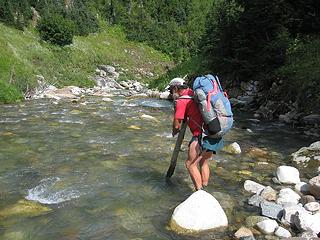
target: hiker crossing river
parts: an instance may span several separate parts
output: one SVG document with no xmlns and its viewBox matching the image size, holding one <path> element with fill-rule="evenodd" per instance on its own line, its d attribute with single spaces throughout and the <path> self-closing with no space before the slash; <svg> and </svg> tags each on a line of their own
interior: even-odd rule
<svg viewBox="0 0 320 240">
<path fill-rule="evenodd" d="M 299 134 L 295 130 L 276 123 L 259 121 L 250 114 L 235 112 L 235 125 L 224 138 L 226 146 L 235 141 L 240 144 L 243 153 L 235 155 L 220 151 L 210 163 L 211 178 L 205 190 L 217 199 L 226 213 L 230 226 L 222 231 L 213 231 L 184 236 L 172 230 L 168 223 L 174 209 L 178 205 L 194 192 L 194 186 L 184 165 L 184 161 L 187 157 L 188 142 L 192 135 L 188 129 L 182 145 L 175 172 L 170 181 L 166 181 L 165 176 L 176 140 L 171 134 L 173 105 L 170 101 L 144 98 L 131 98 L 123 96 L 110 96 L 110 101 L 103 101 L 102 97 L 87 96 L 74 103 L 62 100 L 55 104 L 47 99 L 27 101 L 23 103 L 0 105 L 0 239 L 214 239 L 228 239 L 242 225 L 245 218 L 251 215 L 259 215 L 258 210 L 246 207 L 247 196 L 243 190 L 243 182 L 249 178 L 262 184 L 270 184 L 273 172 L 280 163 L 287 164 L 287 156 L 302 146 L 307 146 L 314 140 Z"/>
</svg>

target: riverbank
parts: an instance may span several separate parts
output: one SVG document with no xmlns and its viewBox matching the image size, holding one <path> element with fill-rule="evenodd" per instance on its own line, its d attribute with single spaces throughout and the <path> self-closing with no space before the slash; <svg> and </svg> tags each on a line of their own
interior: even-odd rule
<svg viewBox="0 0 320 240">
<path fill-rule="evenodd" d="M 157 51 L 143 44 L 129 41 L 127 40 L 125 35 L 119 27 L 101 26 L 102 30 L 98 33 L 83 37 L 75 37 L 73 44 L 62 48 L 51 45 L 41 41 L 32 26 L 22 31 L 0 24 L 0 103 L 8 103 L 17 101 L 21 101 L 44 82 L 49 85 L 53 85 L 58 88 L 71 85 L 86 88 L 94 87 L 95 82 L 92 78 L 96 69 L 97 65 L 111 65 L 117 68 L 121 75 L 119 81 L 124 80 L 133 80 L 145 83 L 161 75 L 173 66 L 173 63 L 168 56 Z"/>
<path fill-rule="evenodd" d="M 148 84 L 142 83 L 138 81 L 133 80 L 119 81 L 121 74 L 117 71 L 115 67 L 108 65 L 99 65 L 95 71 L 94 75 L 90 77 L 95 84 L 93 88 L 81 88 L 77 86 L 67 86 L 62 88 L 58 88 L 45 82 L 44 77 L 38 76 L 41 80 L 38 80 L 38 87 L 29 92 L 25 97 L 27 99 L 38 99 L 45 98 L 52 99 L 54 104 L 56 104 L 61 100 L 66 99 L 72 102 L 77 102 L 86 96 L 100 96 L 105 97 L 102 101 L 113 101 L 109 97 L 113 96 L 117 96 L 139 98 L 153 98 L 168 99 L 169 95 L 169 92 L 160 92 L 157 90 L 152 90 L 148 88 Z"/>
<path fill-rule="evenodd" d="M 249 81 L 251 82 L 241 84 L 240 88 L 230 90 L 231 99 L 230 100 L 234 108 L 252 113 L 252 116 L 258 119 L 262 119 L 275 121 L 286 124 L 298 129 L 303 134 L 320 139 L 320 116 L 318 108 L 314 107 L 312 111 L 309 109 L 302 110 L 298 106 L 298 101 L 284 101 L 282 94 L 285 87 L 282 82 L 278 83 L 274 83 L 270 89 L 266 90 L 261 87 L 257 81 Z"/>
</svg>

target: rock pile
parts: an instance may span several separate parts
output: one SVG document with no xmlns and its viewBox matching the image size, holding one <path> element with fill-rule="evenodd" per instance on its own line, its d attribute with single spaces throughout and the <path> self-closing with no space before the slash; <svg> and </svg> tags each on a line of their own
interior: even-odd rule
<svg viewBox="0 0 320 240">
<path fill-rule="evenodd" d="M 90 95 L 108 97 L 112 92 L 112 95 L 117 95 L 135 97 L 148 97 L 165 99 L 169 99 L 169 92 L 161 92 L 154 90 L 148 89 L 148 85 L 134 80 L 119 81 L 120 74 L 117 72 L 115 67 L 107 65 L 99 65 L 95 72 L 95 76 L 92 77 L 92 79 L 95 83 L 96 86 L 92 88 L 81 88 L 74 86 L 69 86 L 59 89 L 52 85 L 47 84 L 43 76 L 39 75 L 38 78 L 38 87 L 32 92 L 25 96 L 27 99 L 31 99 L 48 98 L 53 99 L 57 101 L 63 99 L 69 99 L 76 100 L 86 95 Z"/>
<path fill-rule="evenodd" d="M 254 194 L 248 200 L 248 204 L 260 208 L 260 211 L 263 218 L 257 216 L 253 224 L 247 225 L 247 227 L 255 227 L 262 233 L 268 235 L 275 235 L 282 238 L 287 238 L 293 235 L 292 229 L 299 231 L 298 237 L 310 236 L 317 237 L 320 233 L 320 175 L 310 179 L 309 183 L 301 182 L 298 169 L 290 166 L 279 166 L 276 172 L 278 183 L 282 185 L 279 191 L 274 190 L 271 186 L 266 186 L 247 179 L 244 183 L 244 189 L 249 192 Z M 235 236 L 239 235 L 237 231 Z"/>
</svg>

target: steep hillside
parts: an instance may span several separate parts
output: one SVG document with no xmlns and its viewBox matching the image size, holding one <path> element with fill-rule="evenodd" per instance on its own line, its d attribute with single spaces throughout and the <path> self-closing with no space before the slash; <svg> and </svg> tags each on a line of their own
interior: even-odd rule
<svg viewBox="0 0 320 240">
<path fill-rule="evenodd" d="M 29 28 L 24 31 L 20 31 L 0 24 L 0 102 L 6 103 L 21 100 L 25 92 L 36 86 L 38 75 L 43 76 L 46 82 L 59 86 L 69 85 L 86 86 L 93 86 L 93 83 L 89 76 L 93 75 L 97 65 L 102 64 L 109 64 L 114 66 L 121 72 L 120 79 L 137 79 L 141 81 L 148 81 L 162 74 L 174 64 L 169 57 L 141 43 L 131 42 L 127 40 L 122 30 L 118 26 L 109 27 L 105 27 L 98 33 L 83 37 L 75 37 L 73 44 L 64 48 L 56 47 L 40 41 L 38 36 L 33 28 Z"/>
</svg>

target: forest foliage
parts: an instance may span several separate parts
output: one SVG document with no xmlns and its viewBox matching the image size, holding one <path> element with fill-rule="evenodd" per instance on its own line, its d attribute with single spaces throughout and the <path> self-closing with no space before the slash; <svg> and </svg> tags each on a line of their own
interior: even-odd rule
<svg viewBox="0 0 320 240">
<path fill-rule="evenodd" d="M 238 87 L 242 81 L 258 80 L 264 89 L 269 89 L 274 82 L 284 82 L 283 87 L 290 93 L 286 97 L 291 100 L 297 96 L 301 102 L 308 96 L 320 93 L 319 72 L 320 6 L 317 0 L 208 0 L 59 0 L 0 0 L 0 21 L 20 29 L 26 28 L 34 16 L 34 8 L 41 16 L 37 28 L 42 39 L 51 43 L 63 46 L 72 43 L 73 36 L 79 35 L 84 36 L 101 30 L 101 25 L 106 26 L 118 25 L 123 28 L 128 39 L 139 42 L 143 42 L 168 55 L 178 63 L 178 68 L 173 70 L 173 74 L 179 73 L 179 69 L 185 71 L 188 65 L 188 72 L 208 70 L 220 74 L 221 78 L 226 80 L 228 86 Z M 154 85 L 163 86 L 166 79 L 161 77 Z M 314 97 L 315 103 L 319 103 L 319 97 Z"/>
</svg>

